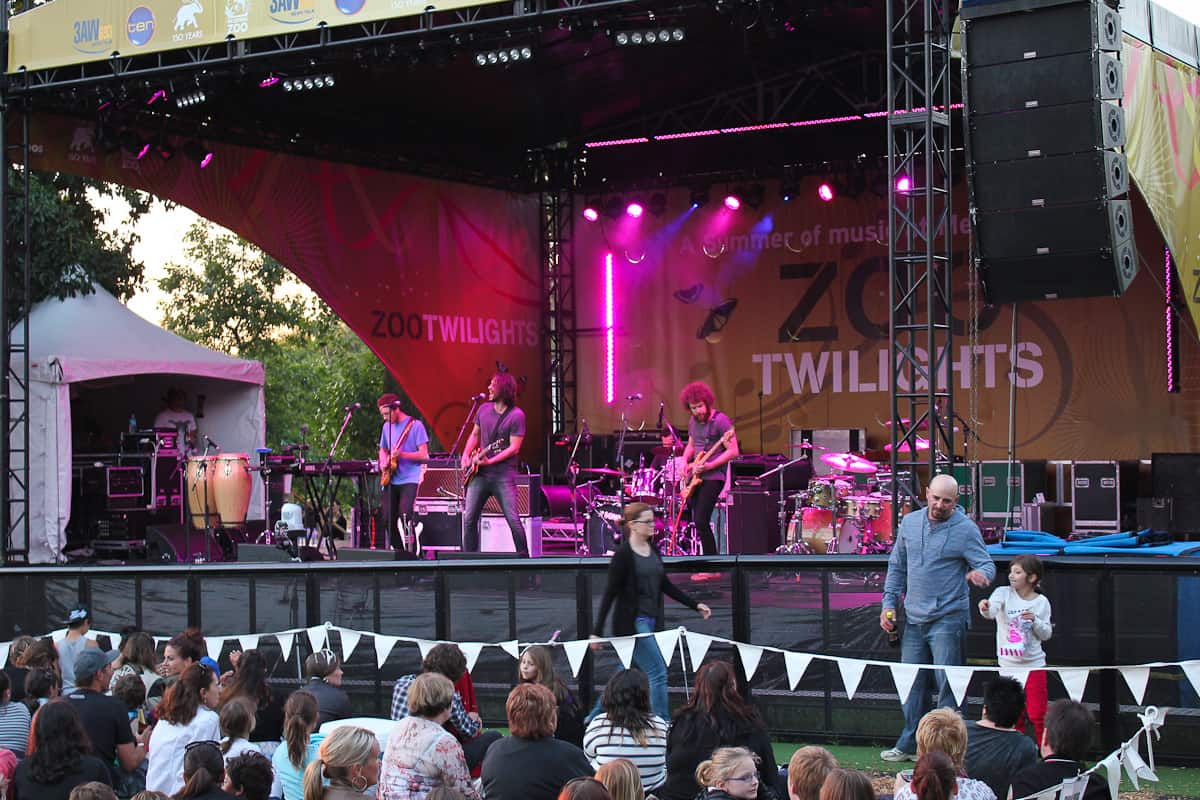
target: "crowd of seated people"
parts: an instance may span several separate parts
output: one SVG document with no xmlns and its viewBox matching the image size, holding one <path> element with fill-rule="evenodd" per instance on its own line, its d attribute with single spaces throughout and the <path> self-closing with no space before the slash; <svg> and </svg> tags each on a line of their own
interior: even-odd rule
<svg viewBox="0 0 1200 800">
<path fill-rule="evenodd" d="M 505 701 L 508 733 L 483 730 L 465 657 L 457 645 L 441 642 L 426 652 L 420 672 L 399 678 L 392 689 L 392 726 L 386 734 L 338 721 L 352 716 L 338 657 L 328 649 L 315 652 L 305 662 L 305 684 L 289 694 L 271 682 L 272 667 L 259 650 L 231 653 L 232 669 L 221 675 L 199 630 L 188 630 L 167 642 L 160 660 L 149 635 L 131 631 L 116 650 L 104 651 L 87 635 L 88 612 L 76 608 L 71 619 L 84 636 L 69 639 L 64 659 L 52 640 L 21 637 L 0 677 L 0 800 L 165 800 L 241 798 L 255 800 L 594 800 L 877 800 L 869 776 L 842 768 L 826 748 L 800 745 L 782 770 L 762 716 L 739 692 L 735 667 L 716 658 L 702 664 L 686 702 L 666 721 L 652 711 L 647 676 L 635 667 L 618 671 L 603 689 L 600 714 L 583 727 L 580 703 L 554 668 L 551 648 L 531 647 L 519 660 L 519 681 Z M 1083 772 L 1095 725 L 1087 707 L 1066 699 L 1050 704 L 1039 744 L 1015 728 L 1026 702 L 1019 682 L 999 677 L 986 685 L 981 719 L 966 722 L 957 710 L 942 708 L 926 713 L 916 731 L 916 768 L 896 775 L 893 800 L 1013 800 L 1037 794 Z M 1104 800 L 1107 783 L 1091 775 L 1083 800 Z M 72 673 L 65 691 L 61 671 L 68 663 Z"/>
</svg>

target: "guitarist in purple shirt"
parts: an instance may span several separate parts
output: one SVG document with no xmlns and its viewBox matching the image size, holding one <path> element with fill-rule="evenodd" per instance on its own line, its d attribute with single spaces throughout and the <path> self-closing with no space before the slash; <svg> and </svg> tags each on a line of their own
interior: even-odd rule
<svg viewBox="0 0 1200 800">
<path fill-rule="evenodd" d="M 383 517 L 388 533 L 387 539 L 395 553 L 397 560 L 414 557 L 415 545 L 412 533 L 414 503 L 421 474 L 421 464 L 428 461 L 428 435 L 423 423 L 403 412 L 396 394 L 386 393 L 379 397 L 377 403 L 383 422 L 379 443 L 379 463 L 381 478 Z"/>
<path fill-rule="evenodd" d="M 488 402 L 481 407 L 465 447 L 461 463 L 466 481 L 463 542 L 463 552 L 478 552 L 480 548 L 480 515 L 488 497 L 495 497 L 510 528 L 515 552 L 523 556 L 529 555 L 524 531 L 518 514 L 516 480 L 517 458 L 526 430 L 524 411 L 515 406 L 516 381 L 510 373 L 495 373 L 488 386 Z"/>
<path fill-rule="evenodd" d="M 719 551 L 711 523 L 711 517 L 726 480 L 726 464 L 740 454 L 732 422 L 727 415 L 715 409 L 715 397 L 711 388 L 703 382 L 695 381 L 684 387 L 680 395 L 680 402 L 690 413 L 687 444 L 682 455 L 686 464 L 684 486 L 690 484 L 695 476 L 700 479 L 690 494 L 688 505 L 705 553 L 711 556 Z M 696 464 L 697 457 L 705 453 L 710 453 L 702 466 Z M 728 432 L 730 437 L 722 444 L 722 439 Z"/>
</svg>

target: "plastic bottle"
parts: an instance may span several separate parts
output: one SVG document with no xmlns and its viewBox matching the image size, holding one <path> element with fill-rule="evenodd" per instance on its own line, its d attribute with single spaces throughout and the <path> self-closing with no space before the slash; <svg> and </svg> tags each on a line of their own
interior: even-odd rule
<svg viewBox="0 0 1200 800">
<path fill-rule="evenodd" d="M 129 419 L 129 433 L 136 433 L 138 429 L 137 422 L 135 414 L 131 413 Z"/>
<path fill-rule="evenodd" d="M 889 609 L 886 613 L 886 619 L 892 623 L 892 630 L 887 632 L 887 639 L 889 647 L 896 648 L 900 647 L 900 636 L 898 627 L 896 623 L 896 616 L 894 610 Z"/>
</svg>

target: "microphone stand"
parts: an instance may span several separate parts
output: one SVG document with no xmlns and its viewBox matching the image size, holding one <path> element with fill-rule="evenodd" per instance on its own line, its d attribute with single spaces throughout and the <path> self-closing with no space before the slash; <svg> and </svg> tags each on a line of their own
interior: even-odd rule
<svg viewBox="0 0 1200 800">
<path fill-rule="evenodd" d="M 570 490 L 572 529 L 575 540 L 575 555 L 580 556 L 586 556 L 591 554 L 584 533 L 580 531 L 578 523 L 577 498 L 577 480 L 579 468 L 576 458 L 580 446 L 586 435 L 589 439 L 591 434 L 585 434 L 586 426 L 585 420 L 582 428 L 576 435 L 568 461 L 566 472 L 567 483 Z"/>
<path fill-rule="evenodd" d="M 622 408 L 619 421 L 620 427 L 615 457 L 616 464 L 614 466 L 621 474 L 619 483 L 623 481 L 625 471 L 623 460 L 623 452 L 628 424 L 627 419 L 627 409 L 632 406 L 633 399 L 627 398 L 625 407 Z M 625 504 L 624 489 L 622 485 L 618 485 L 618 493 L 620 500 L 620 507 L 623 511 Z"/>
<path fill-rule="evenodd" d="M 796 458 L 762 474 L 760 478 L 765 479 L 779 472 L 779 502 L 780 538 L 781 544 L 775 552 L 783 554 L 788 553 L 794 554 L 805 552 L 800 549 L 796 549 L 796 542 L 785 542 L 787 522 L 786 500 L 784 494 L 785 469 L 797 463 L 811 458 L 811 452 Z"/>
<path fill-rule="evenodd" d="M 449 457 L 453 457 L 462 443 L 464 435 L 474 419 L 480 405 L 483 401 L 472 398 L 471 406 L 448 454 Z"/>
</svg>

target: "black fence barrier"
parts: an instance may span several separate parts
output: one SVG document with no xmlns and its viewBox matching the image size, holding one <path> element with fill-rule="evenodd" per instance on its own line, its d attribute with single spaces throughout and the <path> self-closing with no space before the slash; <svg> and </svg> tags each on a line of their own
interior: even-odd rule
<svg viewBox="0 0 1200 800">
<path fill-rule="evenodd" d="M 355 563 L 162 565 L 75 568 L 41 567 L 0 569 L 0 642 L 22 633 L 39 635 L 64 626 L 67 611 L 81 600 L 91 607 L 95 629 L 114 632 L 131 625 L 161 637 L 195 625 L 214 637 L 273 632 L 330 623 L 337 626 L 388 635 L 467 642 L 546 641 L 557 630 L 561 640 L 580 639 L 592 632 L 608 564 L 602 559 L 546 558 L 532 561 L 490 560 Z M 706 559 L 667 559 L 667 572 L 680 587 L 714 609 L 709 621 L 668 599 L 664 624 L 761 646 L 888 662 L 899 657 L 877 625 L 886 558 L 854 556 L 802 557 L 744 556 Z M 1050 662 L 1057 666 L 1120 665 L 1200 659 L 1200 559 L 1048 558 L 1045 591 L 1053 606 L 1054 636 L 1046 647 Z M 742 680 L 777 739 L 891 744 L 903 721 L 892 677 L 887 669 L 868 668 L 852 701 L 847 699 L 836 663 L 815 660 L 793 691 L 782 655 L 766 651 L 751 681 Z M 1178 667 L 1153 668 L 1143 702 L 1171 709 L 1154 754 L 1165 763 L 1200 764 L 1200 700 Z M 343 669 L 357 714 L 387 716 L 394 678 L 419 669 L 419 648 L 401 643 L 378 669 L 372 639 L 362 638 Z M 1091 675 L 1084 698 L 1096 711 L 1101 730 L 1095 751 L 1102 756 L 1139 728 L 1134 697 L 1116 669 Z M 473 673 L 483 716 L 490 724 L 504 725 L 504 699 L 516 679 L 516 661 L 498 648 L 484 648 Z M 274 637 L 259 642 L 273 666 L 273 681 L 282 686 L 298 686 L 310 642 L 300 633 L 286 658 Z M 580 700 L 587 706 L 620 663 L 610 647 L 587 656 L 576 683 Z M 967 663 L 978 666 L 995 663 L 995 623 L 973 614 Z M 673 705 L 682 703 L 693 675 L 676 650 L 668 673 Z M 967 716 L 976 718 L 986 675 L 976 675 L 969 688 Z M 733 646 L 714 641 L 708 656 L 740 663 Z M 1050 675 L 1051 699 L 1067 694 L 1056 675 Z M 570 674 L 564 653 L 555 654 L 560 675 Z M 222 662 L 238 644 L 230 640 L 224 644 Z M 972 589 L 973 604 L 987 593 Z M 997 563 L 1001 582 L 1008 565 Z"/>
</svg>

